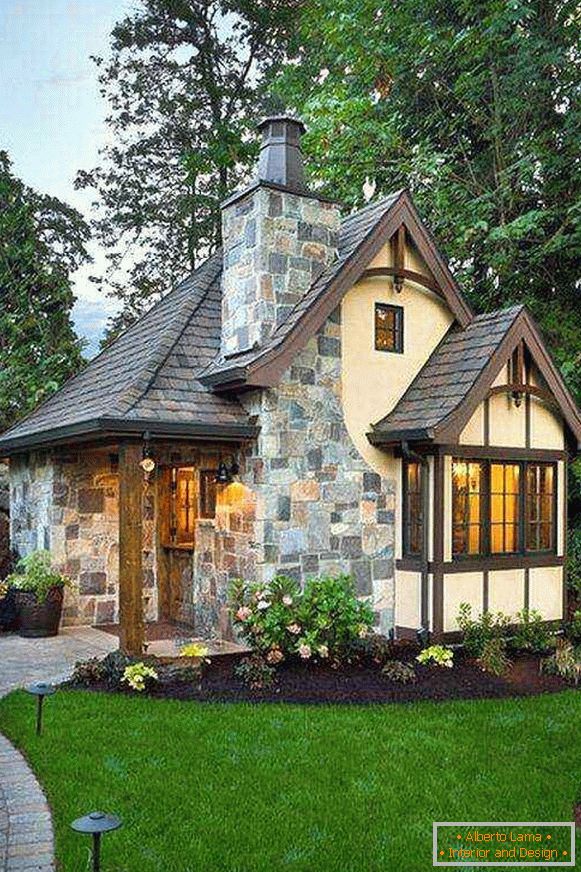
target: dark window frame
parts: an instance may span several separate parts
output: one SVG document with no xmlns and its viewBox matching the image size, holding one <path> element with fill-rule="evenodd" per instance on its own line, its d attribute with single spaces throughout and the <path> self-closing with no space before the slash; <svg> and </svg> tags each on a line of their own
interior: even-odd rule
<svg viewBox="0 0 581 872">
<path fill-rule="evenodd" d="M 377 352 L 404 354 L 404 307 L 380 302 L 375 302 L 374 307 L 374 320 L 373 324 L 374 334 L 374 348 Z M 394 316 L 393 347 L 388 348 L 378 346 L 378 335 L 380 331 L 378 328 L 378 312 L 393 312 Z M 393 331 L 383 331 L 390 334 Z"/>
<path fill-rule="evenodd" d="M 464 521 L 462 525 L 454 524 L 454 481 L 453 474 L 451 480 L 452 488 L 451 492 L 450 515 L 452 556 L 454 560 L 461 560 L 478 558 L 486 556 L 486 520 L 488 516 L 488 502 L 489 486 L 487 461 L 481 459 L 461 458 L 452 458 L 452 464 L 461 463 L 467 467 L 467 472 L 469 476 L 469 466 L 474 465 L 479 466 L 481 471 L 480 478 L 480 489 L 471 493 L 479 497 L 479 519 L 477 523 L 470 520 L 470 493 L 469 489 L 465 500 Z M 462 526 L 466 531 L 467 541 L 470 534 L 470 527 L 476 525 L 479 529 L 479 537 L 480 549 L 476 552 L 454 552 L 454 530 L 455 526 Z"/>
<path fill-rule="evenodd" d="M 558 513 L 558 465 L 556 461 L 528 460 L 503 460 L 495 458 L 476 458 L 452 457 L 452 463 L 481 463 L 483 471 L 483 487 L 480 506 L 481 518 L 481 547 L 479 553 L 454 552 L 453 530 L 454 526 L 453 512 L 454 490 L 453 475 L 451 483 L 450 519 L 452 558 L 454 562 L 470 561 L 475 559 L 523 557 L 539 555 L 557 555 Z M 517 533 L 518 537 L 517 548 L 512 551 L 491 551 L 491 465 L 519 466 L 518 516 Z M 549 523 L 551 532 L 550 540 L 552 545 L 546 549 L 532 549 L 527 546 L 527 528 L 529 523 L 527 497 L 528 468 L 537 466 L 552 467 L 553 491 L 551 495 L 551 514 Z"/>
<path fill-rule="evenodd" d="M 407 558 L 417 559 L 421 557 L 425 520 L 423 515 L 422 494 L 423 477 L 425 473 L 424 466 L 420 461 L 404 461 L 402 465 L 402 555 Z M 418 466 L 418 491 L 413 493 L 417 497 L 418 517 L 415 521 L 410 518 L 411 510 L 409 497 L 408 470 L 411 465 Z M 412 550 L 410 533 L 412 526 L 417 528 L 419 540 L 419 550 Z"/>
</svg>

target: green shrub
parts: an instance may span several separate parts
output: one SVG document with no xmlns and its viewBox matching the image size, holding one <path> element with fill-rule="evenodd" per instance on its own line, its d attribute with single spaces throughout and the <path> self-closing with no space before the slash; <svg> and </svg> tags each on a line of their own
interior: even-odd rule
<svg viewBox="0 0 581 872">
<path fill-rule="evenodd" d="M 575 646 L 581 646 L 581 610 L 577 610 L 574 614 L 572 620 L 567 623 L 564 629 L 565 637 Z"/>
<path fill-rule="evenodd" d="M 543 653 L 547 651 L 551 648 L 551 642 L 553 634 L 544 622 L 541 614 L 535 610 L 523 609 L 516 616 L 518 625 L 516 631 L 510 641 L 511 648 L 520 651 L 526 651 L 534 653 Z"/>
<path fill-rule="evenodd" d="M 241 635 L 254 651 L 258 652 L 273 665 L 290 656 L 299 657 L 303 659 L 338 660 L 346 656 L 349 646 L 358 638 L 367 636 L 373 623 L 373 612 L 369 605 L 358 600 L 352 582 L 348 576 L 324 577 L 309 580 L 302 591 L 297 582 L 280 575 L 267 584 L 247 583 L 240 580 L 233 583 L 230 589 L 230 606 L 234 622 Z"/>
<path fill-rule="evenodd" d="M 434 645 L 423 649 L 415 659 L 423 665 L 434 665 L 451 668 L 453 667 L 453 650 L 442 645 Z"/>
<path fill-rule="evenodd" d="M 506 642 L 503 638 L 495 637 L 486 640 L 483 646 L 482 653 L 478 659 L 478 663 L 482 670 L 497 676 L 503 675 L 512 666 L 511 662 L 506 653 Z"/>
<path fill-rule="evenodd" d="M 540 667 L 541 671 L 547 674 L 555 674 L 568 681 L 572 681 L 577 685 L 581 677 L 581 648 L 576 648 L 568 639 L 558 639 L 557 641 L 555 653 L 549 657 L 545 658 L 541 661 Z"/>
<path fill-rule="evenodd" d="M 569 529 L 568 533 L 567 548 L 566 569 L 567 585 L 570 591 L 572 591 L 578 599 L 581 599 L 581 526 L 574 526 Z"/>
<path fill-rule="evenodd" d="M 370 633 L 362 639 L 358 637 L 349 644 L 346 656 L 350 663 L 354 663 L 372 666 L 380 666 L 394 658 L 397 647 L 394 641 L 380 634 L 374 633 Z M 413 650 L 413 646 L 409 645 L 410 649 Z"/>
<path fill-rule="evenodd" d="M 244 659 L 234 667 L 234 674 L 243 681 L 250 689 L 257 690 L 271 689 L 274 685 L 276 680 L 276 671 L 274 667 L 270 665 L 258 654 L 254 654 Z"/>
<path fill-rule="evenodd" d="M 51 554 L 47 551 L 39 550 L 31 553 L 18 561 L 15 572 L 6 578 L 6 584 L 15 589 L 34 593 L 39 604 L 45 601 L 52 587 L 73 587 L 71 580 L 54 570 L 51 565 Z"/>
<path fill-rule="evenodd" d="M 400 661 L 394 660 L 386 663 L 383 667 L 381 671 L 383 675 L 393 682 L 405 684 L 416 682 L 417 676 L 413 665 Z"/>
<path fill-rule="evenodd" d="M 472 607 L 467 603 L 461 603 L 459 609 L 457 620 L 458 625 L 463 635 L 463 642 L 466 652 L 475 657 L 480 657 L 488 640 L 505 637 L 510 623 L 510 618 L 501 612 L 496 613 L 484 612 L 477 619 L 472 619 Z"/>
</svg>

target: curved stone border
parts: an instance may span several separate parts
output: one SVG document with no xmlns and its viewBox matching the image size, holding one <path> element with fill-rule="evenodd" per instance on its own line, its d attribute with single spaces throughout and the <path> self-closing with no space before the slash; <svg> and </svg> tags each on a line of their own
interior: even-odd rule
<svg viewBox="0 0 581 872">
<path fill-rule="evenodd" d="M 50 810 L 45 797 L 35 777 L 23 757 L 1 733 L 0 736 L 0 872 L 54 872 L 54 841 Z"/>
</svg>

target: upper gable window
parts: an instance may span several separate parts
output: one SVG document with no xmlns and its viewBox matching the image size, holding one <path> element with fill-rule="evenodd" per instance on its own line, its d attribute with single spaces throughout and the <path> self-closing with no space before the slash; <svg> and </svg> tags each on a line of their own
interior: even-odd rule
<svg viewBox="0 0 581 872">
<path fill-rule="evenodd" d="M 380 351 L 399 353 L 403 353 L 403 309 L 402 307 L 381 303 L 375 303 L 375 317 L 374 321 L 375 343 L 375 350 Z"/>
</svg>

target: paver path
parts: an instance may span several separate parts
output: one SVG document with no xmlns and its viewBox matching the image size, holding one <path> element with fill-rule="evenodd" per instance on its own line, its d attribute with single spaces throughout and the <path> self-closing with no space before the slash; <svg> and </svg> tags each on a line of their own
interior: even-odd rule
<svg viewBox="0 0 581 872">
<path fill-rule="evenodd" d="M 0 733 L 0 872 L 52 872 L 54 868 L 54 849 L 52 825 L 49 807 L 42 790 L 21 754 Z M 76 661 L 94 656 L 102 656 L 117 647 L 118 641 L 115 637 L 87 627 L 63 629 L 58 637 L 47 639 L 24 639 L 14 635 L 0 636 L 0 697 L 16 688 L 38 680 L 57 682 L 68 677 Z"/>
</svg>

